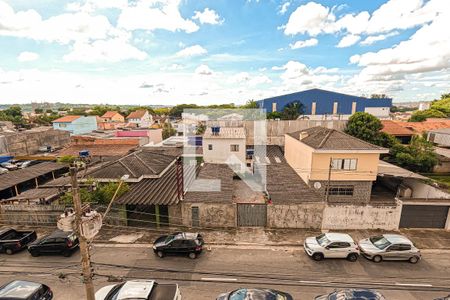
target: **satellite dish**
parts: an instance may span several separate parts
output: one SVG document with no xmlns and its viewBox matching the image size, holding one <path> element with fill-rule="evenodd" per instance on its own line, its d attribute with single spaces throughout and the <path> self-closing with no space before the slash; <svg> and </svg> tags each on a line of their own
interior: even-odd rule
<svg viewBox="0 0 450 300">
<path fill-rule="evenodd" d="M 314 185 L 315 190 L 316 189 L 320 189 L 322 185 L 321 184 L 320 182 L 315 182 Z"/>
</svg>

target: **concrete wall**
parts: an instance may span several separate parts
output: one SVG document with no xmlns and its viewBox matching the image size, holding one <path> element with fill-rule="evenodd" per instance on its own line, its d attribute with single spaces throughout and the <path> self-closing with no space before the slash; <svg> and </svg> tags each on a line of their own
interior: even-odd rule
<svg viewBox="0 0 450 300">
<path fill-rule="evenodd" d="M 323 213 L 325 203 L 305 203 L 303 204 L 299 204 L 291 205 L 287 204 L 283 205 L 267 205 L 267 227 L 272 228 L 306 228 L 321 229 Z"/>
<path fill-rule="evenodd" d="M 411 198 L 424 199 L 450 199 L 450 194 L 447 192 L 438 188 L 434 187 L 419 180 L 415 179 L 404 179 L 403 184 L 411 188 L 412 189 L 412 193 Z"/>
<path fill-rule="evenodd" d="M 336 230 L 357 229 L 375 229 L 394 230 L 398 229 L 401 214 L 402 206 L 400 201 L 398 201 L 397 206 L 372 206 L 368 205 L 364 206 L 350 205 L 327 205 L 324 210 L 322 226 L 322 229 Z"/>
<path fill-rule="evenodd" d="M 240 139 L 224 138 L 203 138 L 203 158 L 205 162 L 210 163 L 224 163 L 228 161 L 233 154 L 245 165 L 246 159 L 246 146 L 244 137 Z M 230 145 L 239 145 L 239 152 L 230 152 Z M 212 144 L 212 151 L 207 147 Z"/>
<path fill-rule="evenodd" d="M 342 186 L 353 186 L 354 190 L 352 195 L 328 195 L 328 203 L 335 203 L 362 204 L 368 204 L 371 198 L 372 182 L 370 181 L 331 181 L 330 185 L 332 188 Z M 319 192 L 323 197 L 325 199 L 326 188 L 329 181 L 314 181 L 312 180 L 309 182 L 309 186 Z M 320 188 L 316 189 L 313 185 L 317 182 L 321 183 L 320 184 Z"/>
<path fill-rule="evenodd" d="M 8 224 L 19 225 L 25 225 L 42 224 L 50 226 L 54 225 L 56 228 L 57 217 L 64 212 L 66 206 L 62 205 L 1 205 L 0 208 L 1 216 L 2 223 Z"/>
<path fill-rule="evenodd" d="M 67 145 L 70 141 L 70 132 L 59 130 L 55 130 L 51 128 L 48 128 L 44 130 L 32 130 L 14 133 L 5 134 L 2 139 L 4 147 L 0 147 L 0 155 L 10 155 L 14 156 L 19 155 L 27 155 L 36 154 L 40 147 L 49 145 L 56 149 Z"/>
<path fill-rule="evenodd" d="M 181 205 L 170 205 L 168 206 L 169 222 L 170 226 L 174 226 L 176 227 L 183 224 L 182 213 Z"/>
<path fill-rule="evenodd" d="M 199 210 L 200 227 L 212 227 L 219 228 L 232 227 L 236 227 L 236 204 L 205 203 L 181 203 L 182 222 L 186 226 L 192 226 L 192 207 L 197 206 Z"/>
<path fill-rule="evenodd" d="M 285 158 L 288 163 L 294 170 L 303 180 L 304 182 L 308 183 L 310 178 L 312 163 L 313 149 L 305 144 L 300 142 L 296 139 L 288 135 L 285 135 Z"/>
</svg>

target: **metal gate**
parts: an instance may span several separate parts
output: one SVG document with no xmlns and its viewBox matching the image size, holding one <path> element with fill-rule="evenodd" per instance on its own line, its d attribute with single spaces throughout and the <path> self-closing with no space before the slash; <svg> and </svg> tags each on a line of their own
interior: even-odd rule
<svg viewBox="0 0 450 300">
<path fill-rule="evenodd" d="M 403 205 L 402 210 L 400 222 L 400 228 L 445 228 L 446 223 L 449 210 L 448 206 L 419 205 L 418 205 Z"/>
<path fill-rule="evenodd" d="M 266 204 L 237 204 L 237 222 L 239 226 L 265 227 L 267 222 L 267 208 Z"/>
<path fill-rule="evenodd" d="M 192 227 L 198 227 L 200 226 L 199 213 L 199 207 L 193 206 L 191 209 Z"/>
</svg>

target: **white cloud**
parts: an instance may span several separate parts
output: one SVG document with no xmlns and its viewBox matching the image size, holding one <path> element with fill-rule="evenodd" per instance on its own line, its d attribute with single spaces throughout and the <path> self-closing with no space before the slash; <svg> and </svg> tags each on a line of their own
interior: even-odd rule
<svg viewBox="0 0 450 300">
<path fill-rule="evenodd" d="M 302 40 L 298 41 L 293 44 L 290 44 L 290 48 L 293 49 L 297 49 L 306 47 L 310 47 L 315 46 L 318 44 L 318 40 L 314 38 L 313 38 L 306 40 Z"/>
<path fill-rule="evenodd" d="M 198 75 L 212 75 L 213 73 L 213 72 L 207 65 L 203 64 L 202 64 L 195 69 L 195 73 Z"/>
<path fill-rule="evenodd" d="M 349 34 L 349 35 L 344 36 L 340 41 L 336 47 L 341 48 L 348 47 L 353 45 L 357 43 L 361 38 L 360 36 L 356 35 Z"/>
<path fill-rule="evenodd" d="M 90 63 L 103 62 L 115 62 L 132 59 L 143 60 L 147 58 L 147 53 L 140 50 L 129 44 L 128 41 L 121 38 L 113 38 L 115 39 L 103 40 L 97 40 L 91 43 L 88 43 L 80 41 L 75 43 L 71 52 L 65 55 L 63 59 L 68 62 L 75 61 Z"/>
<path fill-rule="evenodd" d="M 378 41 L 381 41 L 393 36 L 397 35 L 399 34 L 398 30 L 387 34 L 384 34 L 372 36 L 368 36 L 365 40 L 361 41 L 360 45 L 370 45 Z"/>
<path fill-rule="evenodd" d="M 76 2 L 71 2 L 66 5 L 66 10 L 73 12 L 81 12 L 92 13 L 99 9 L 110 9 L 112 8 L 117 9 L 121 9 L 126 8 L 128 4 L 128 0 L 85 0 L 83 3 L 82 1 Z"/>
<path fill-rule="evenodd" d="M 190 33 L 197 31 L 200 28 L 192 21 L 182 17 L 179 8 L 180 0 L 152 0 L 148 1 L 138 1 L 135 6 L 128 6 L 127 8 L 123 9 L 118 19 L 118 27 L 130 30 L 144 29 L 149 30 L 162 29 L 174 32 L 177 31 L 183 31 Z"/>
<path fill-rule="evenodd" d="M 287 23 L 284 28 L 284 33 L 287 35 L 303 34 L 306 33 L 312 36 L 315 36 L 321 33 L 328 32 L 332 32 L 331 27 L 335 19 L 334 15 L 331 13 L 329 8 L 317 3 L 313 2 L 308 3 L 300 6 L 291 14 Z"/>
<path fill-rule="evenodd" d="M 168 65 L 170 66 L 165 66 L 160 68 L 161 71 L 170 71 L 181 70 L 185 68 L 183 65 L 177 64 L 173 63 L 175 64 Z"/>
<path fill-rule="evenodd" d="M 356 35 L 365 32 L 367 25 L 369 21 L 370 15 L 368 12 L 364 11 L 357 14 L 355 15 L 351 14 L 347 14 L 336 22 L 335 30 L 345 29 L 348 33 Z"/>
<path fill-rule="evenodd" d="M 201 46 L 199 45 L 192 45 L 194 46 L 187 47 L 177 52 L 176 55 L 178 57 L 188 57 L 201 56 L 207 54 L 207 50 Z"/>
<path fill-rule="evenodd" d="M 287 2 L 283 3 L 280 7 L 280 9 L 278 13 L 282 15 L 286 13 L 291 3 L 290 2 Z"/>
<path fill-rule="evenodd" d="M 219 15 L 213 10 L 208 8 L 205 8 L 203 12 L 197 11 L 195 11 L 194 15 L 192 18 L 193 20 L 197 20 L 202 24 L 209 24 L 213 25 L 222 24 L 224 21 L 224 19 L 221 19 Z"/>
<path fill-rule="evenodd" d="M 22 52 L 18 55 L 17 60 L 21 62 L 27 62 L 37 60 L 39 58 L 39 54 L 32 52 L 24 51 L 26 52 Z"/>
</svg>

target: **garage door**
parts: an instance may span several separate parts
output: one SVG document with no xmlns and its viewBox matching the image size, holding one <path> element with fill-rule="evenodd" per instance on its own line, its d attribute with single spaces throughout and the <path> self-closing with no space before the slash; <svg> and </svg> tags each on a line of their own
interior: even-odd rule
<svg viewBox="0 0 450 300">
<path fill-rule="evenodd" d="M 449 208 L 448 206 L 441 206 L 419 205 L 403 205 L 400 223 L 400 228 L 445 228 L 445 226 L 448 214 Z"/>
</svg>

